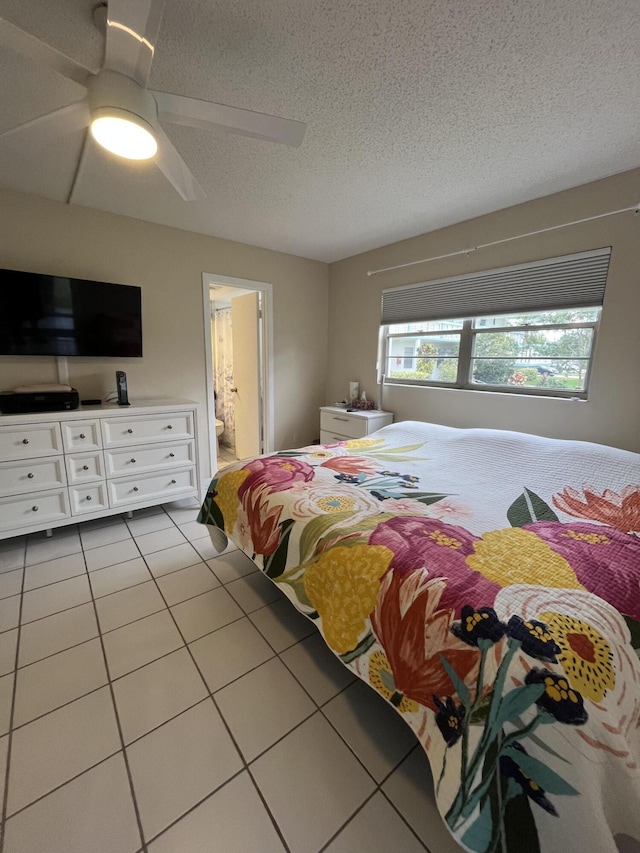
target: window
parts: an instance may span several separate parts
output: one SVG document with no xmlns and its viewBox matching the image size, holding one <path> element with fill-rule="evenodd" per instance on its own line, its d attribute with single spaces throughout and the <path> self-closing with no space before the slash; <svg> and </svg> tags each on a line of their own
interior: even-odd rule
<svg viewBox="0 0 640 853">
<path fill-rule="evenodd" d="M 603 301 L 611 250 L 604 248 L 578 254 L 463 276 L 384 290 L 382 296 L 382 336 L 381 371 L 389 381 L 405 384 L 427 385 L 552 396 L 586 398 L 597 330 Z"/>
<path fill-rule="evenodd" d="M 594 307 L 503 315 L 490 318 L 456 319 L 418 324 L 416 330 L 408 333 L 404 324 L 386 326 L 384 368 L 386 379 L 409 384 L 431 385 L 559 396 L 586 396 L 587 386 L 600 308 Z M 396 358 L 401 346 L 404 354 L 401 360 Z"/>
</svg>

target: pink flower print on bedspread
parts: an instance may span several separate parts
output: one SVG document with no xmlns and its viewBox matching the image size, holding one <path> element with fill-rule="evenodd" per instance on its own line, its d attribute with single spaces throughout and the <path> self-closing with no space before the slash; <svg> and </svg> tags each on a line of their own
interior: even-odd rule
<svg viewBox="0 0 640 853">
<path fill-rule="evenodd" d="M 394 571 L 401 573 L 425 567 L 430 578 L 444 578 L 447 582 L 439 606 L 444 609 L 453 608 L 458 616 L 462 606 L 472 600 L 490 606 L 501 586 L 470 568 L 466 559 L 473 551 L 478 538 L 463 528 L 430 518 L 398 517 L 383 522 L 371 533 L 370 544 L 384 545 L 394 552 Z"/>
<path fill-rule="evenodd" d="M 296 482 L 309 482 L 314 476 L 314 468 L 306 463 L 294 458 L 273 456 L 255 459 L 243 467 L 243 471 L 249 471 L 249 475 L 244 481 L 238 490 L 238 496 L 241 501 L 246 492 L 262 484 L 266 485 L 271 493 L 287 489 Z"/>
<path fill-rule="evenodd" d="M 611 604 L 622 614 L 640 621 L 640 538 L 610 527 L 582 522 L 565 524 L 551 521 L 541 521 L 530 524 L 525 527 L 548 544 L 551 549 L 564 558 L 572 568 L 581 585 Z"/>
<path fill-rule="evenodd" d="M 552 498 L 554 505 L 559 509 L 572 516 L 597 521 L 618 529 L 624 532 L 633 532 L 640 533 L 640 484 L 631 484 L 624 487 L 619 494 L 607 488 L 601 494 L 592 486 L 584 484 L 581 492 L 569 486 Z"/>
</svg>

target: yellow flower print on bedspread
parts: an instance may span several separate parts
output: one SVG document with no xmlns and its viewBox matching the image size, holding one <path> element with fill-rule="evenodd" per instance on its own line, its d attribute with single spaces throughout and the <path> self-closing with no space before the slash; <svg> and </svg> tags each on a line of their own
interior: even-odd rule
<svg viewBox="0 0 640 853">
<path fill-rule="evenodd" d="M 236 525 L 239 506 L 238 491 L 242 484 L 250 474 L 249 470 L 242 469 L 225 474 L 219 479 L 216 488 L 217 493 L 216 500 L 224 519 L 225 530 L 230 533 Z"/>
<path fill-rule="evenodd" d="M 470 568 L 503 587 L 514 584 L 533 584 L 549 587 L 583 589 L 569 563 L 532 532 L 519 528 L 508 528 L 484 533 L 480 540 L 474 543 L 474 553 L 468 555 L 466 561 Z"/>
<path fill-rule="evenodd" d="M 322 618 L 323 631 L 328 645 L 339 654 L 345 654 L 355 648 L 366 626 L 367 617 L 374 609 L 381 579 L 390 564 L 393 554 L 389 549 L 383 546 L 356 545 L 351 547 L 339 546 L 323 552 L 319 558 L 307 567 L 304 579 L 305 592 Z"/>
</svg>

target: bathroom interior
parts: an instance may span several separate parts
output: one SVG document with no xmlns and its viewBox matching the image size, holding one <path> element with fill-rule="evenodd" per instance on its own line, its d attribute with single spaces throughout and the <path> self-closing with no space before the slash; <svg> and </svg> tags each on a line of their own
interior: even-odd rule
<svg viewBox="0 0 640 853">
<path fill-rule="evenodd" d="M 217 468 L 221 470 L 236 461 L 234 401 L 232 329 L 231 300 L 227 292 L 229 288 L 211 286 L 211 330 L 213 381 L 214 385 Z"/>
</svg>

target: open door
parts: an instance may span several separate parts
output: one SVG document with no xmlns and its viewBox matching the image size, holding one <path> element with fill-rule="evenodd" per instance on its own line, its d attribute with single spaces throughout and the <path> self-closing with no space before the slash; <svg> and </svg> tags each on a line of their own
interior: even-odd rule
<svg viewBox="0 0 640 853">
<path fill-rule="evenodd" d="M 248 294 L 234 297 L 231 301 L 232 319 L 232 339 L 234 384 L 235 444 L 236 455 L 239 460 L 261 454 L 262 421 L 260 383 L 261 370 L 260 361 L 260 295 L 257 291 Z"/>
</svg>

